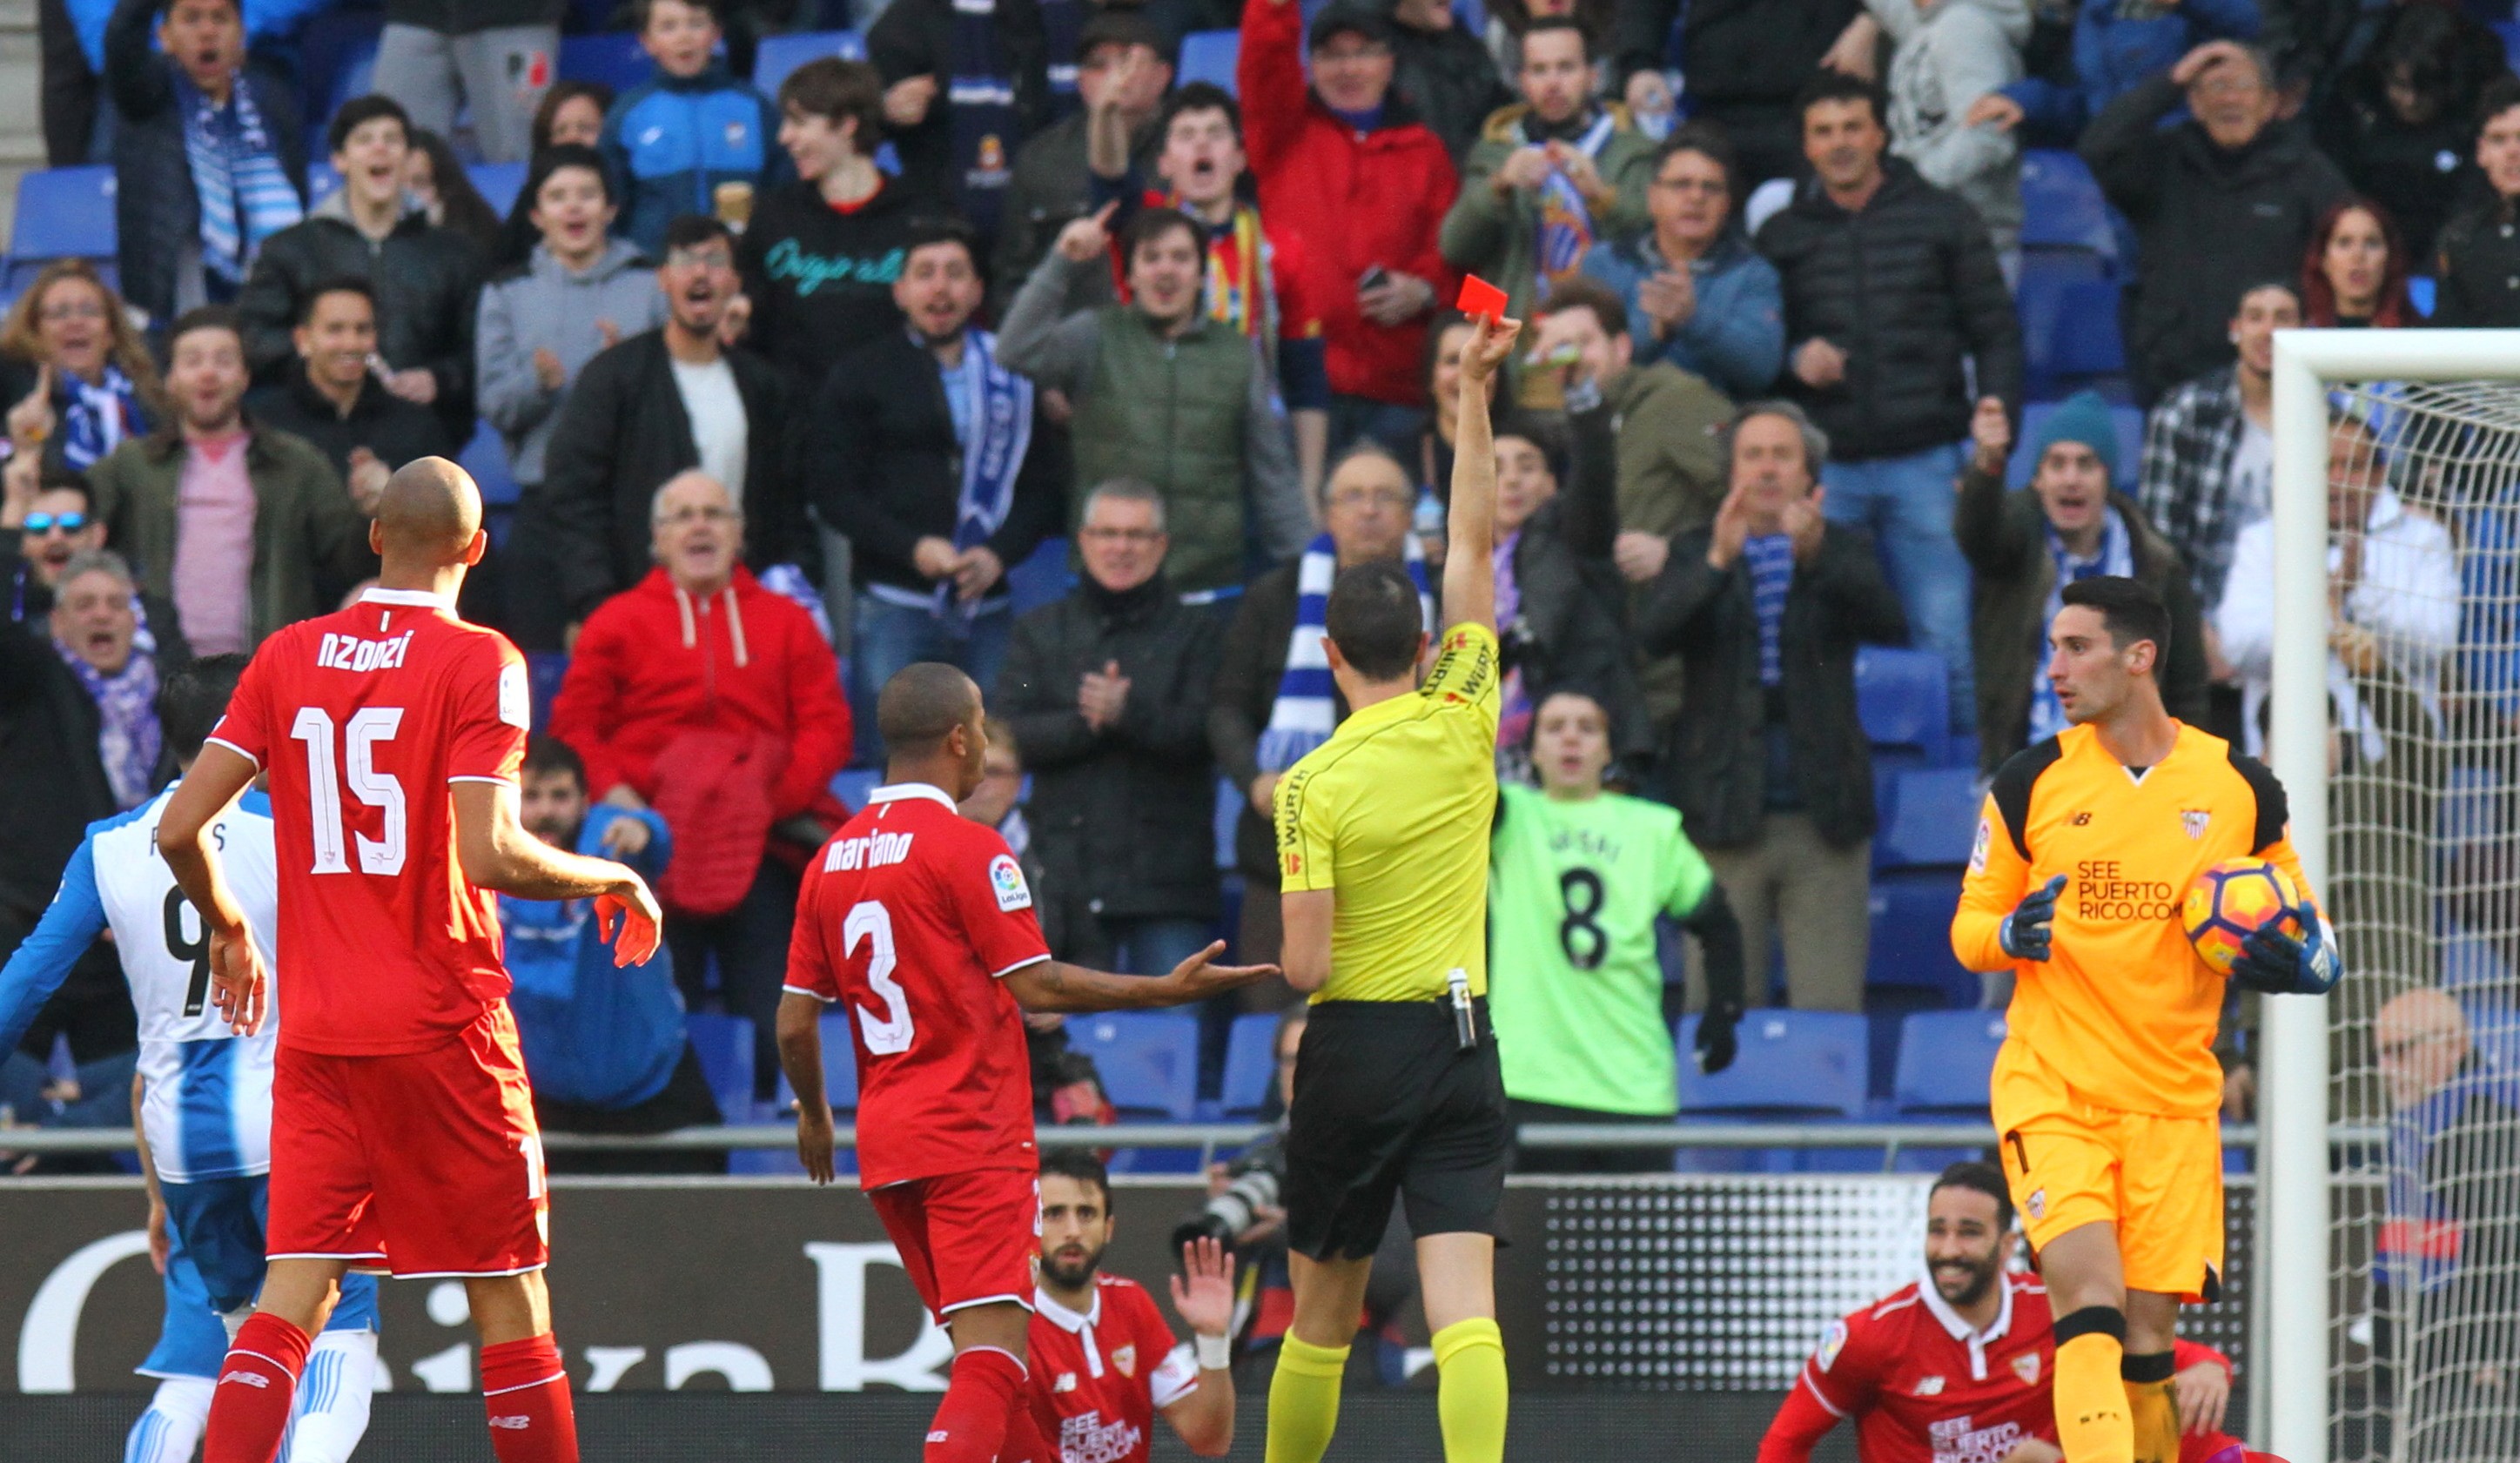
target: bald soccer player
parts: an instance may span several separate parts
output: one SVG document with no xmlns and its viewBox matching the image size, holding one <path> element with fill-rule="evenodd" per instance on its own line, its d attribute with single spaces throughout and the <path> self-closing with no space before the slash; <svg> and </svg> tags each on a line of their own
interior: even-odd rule
<svg viewBox="0 0 2520 1463">
<path fill-rule="evenodd" d="M 482 1346 L 478 1366 L 493 1446 L 500 1463 L 571 1463 L 578 1455 L 571 1403 L 545 1290 L 547 1201 L 541 1147 L 508 994 L 493 890 L 531 900 L 591 898 L 620 965 L 644 962 L 657 944 L 657 904 L 632 868 L 550 848 L 521 825 L 518 778 L 530 717 L 525 664 L 507 639 L 455 616 L 456 594 L 486 546 L 477 487 L 454 463 L 425 457 L 391 475 L 369 536 L 383 564 L 378 583 L 347 609 L 282 628 L 263 643 L 159 825 L 160 850 L 206 932 L 208 999 L 240 1034 L 255 1031 L 275 998 L 287 1002 L 273 1077 L 267 1275 L 254 1312 L 236 1322 L 209 1416 L 203 1463 L 270 1463 L 309 1350 L 350 1270 L 462 1279 Z M 281 966 L 274 976 L 205 833 L 257 775 L 267 775 L 278 874 Z"/>
</svg>

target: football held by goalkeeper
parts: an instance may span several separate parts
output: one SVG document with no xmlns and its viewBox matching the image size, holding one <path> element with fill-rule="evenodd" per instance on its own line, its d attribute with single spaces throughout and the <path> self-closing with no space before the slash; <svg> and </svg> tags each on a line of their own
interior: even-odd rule
<svg viewBox="0 0 2520 1463">
<path fill-rule="evenodd" d="M 2200 960 L 2182 928 L 2182 898 L 2198 873 L 2223 860 L 2258 857 L 2310 888 L 2287 837 L 2285 791 L 2267 769 L 2220 739 L 2167 716 L 2154 673 L 2169 649 L 2168 614 L 2155 593 L 2134 580 L 2101 575 L 2065 585 L 2049 628 L 2047 675 L 2069 726 L 1999 769 L 1986 800 L 1952 934 L 1955 953 L 1971 970 L 2015 972 L 2007 1038 L 1995 1066 L 1991 1104 L 2006 1175 L 2054 1305 L 2056 1421 L 2069 1463 L 2168 1463 L 2179 1454 L 2171 1356 L 2178 1304 L 2215 1298 L 2224 1257 L 2219 1069 L 2212 1048 L 2228 984 Z M 2300 910 L 2249 936 L 2230 977 L 2267 994 L 2320 994 L 2338 977 L 2332 935 L 2307 897 Z"/>
</svg>

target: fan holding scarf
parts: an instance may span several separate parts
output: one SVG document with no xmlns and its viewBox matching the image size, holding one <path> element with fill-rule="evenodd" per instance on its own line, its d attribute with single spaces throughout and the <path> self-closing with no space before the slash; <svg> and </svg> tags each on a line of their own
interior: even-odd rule
<svg viewBox="0 0 2520 1463">
<path fill-rule="evenodd" d="M 1411 529 L 1414 490 L 1408 472 L 1386 452 L 1368 441 L 1351 448 L 1332 467 L 1324 501 L 1327 529 L 1296 559 L 1255 579 L 1243 596 L 1224 640 L 1208 721 L 1209 743 L 1220 772 L 1247 796 L 1234 838 L 1237 867 L 1246 882 L 1238 949 L 1273 959 L 1280 944 L 1278 870 L 1269 808 L 1279 775 L 1329 735 L 1347 712 L 1331 682 L 1323 646 L 1328 593 L 1338 571 L 1362 563 L 1400 557 L 1418 585 L 1429 626 L 1436 623 L 1421 549 Z M 1282 980 L 1244 988 L 1245 1009 L 1266 1009 L 1293 998 Z"/>
</svg>

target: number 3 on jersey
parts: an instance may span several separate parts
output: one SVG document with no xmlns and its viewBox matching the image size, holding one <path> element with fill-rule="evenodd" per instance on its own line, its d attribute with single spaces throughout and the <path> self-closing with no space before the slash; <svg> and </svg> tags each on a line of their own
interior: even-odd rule
<svg viewBox="0 0 2520 1463">
<path fill-rule="evenodd" d="M 882 1017 L 862 1006 L 855 1013 L 870 1054 L 897 1054 L 908 1050 L 915 1035 L 914 1024 L 904 990 L 894 978 L 897 960 L 891 916 L 880 902 L 870 900 L 852 906 L 843 924 L 843 956 L 853 958 L 862 940 L 871 941 L 867 977 L 869 985 L 884 999 L 886 1009 Z"/>
<path fill-rule="evenodd" d="M 346 767 L 337 770 L 335 722 L 322 707 L 300 707 L 292 728 L 292 738 L 305 742 L 314 853 L 312 872 L 319 874 L 350 872 L 346 857 L 340 789 L 343 780 L 365 805 L 382 812 L 382 839 L 371 839 L 363 832 L 355 834 L 361 871 L 373 875 L 395 875 L 403 869 L 406 854 L 406 812 L 403 788 L 394 777 L 374 768 L 374 751 L 377 743 L 393 739 L 404 713 L 399 707 L 364 707 L 351 715 L 346 730 Z"/>
</svg>

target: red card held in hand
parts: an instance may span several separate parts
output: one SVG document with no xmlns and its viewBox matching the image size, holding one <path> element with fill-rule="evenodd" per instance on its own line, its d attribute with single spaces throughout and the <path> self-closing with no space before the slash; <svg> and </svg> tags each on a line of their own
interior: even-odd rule
<svg viewBox="0 0 2520 1463">
<path fill-rule="evenodd" d="M 1458 307 L 1466 317 L 1501 319 L 1508 303 L 1506 291 L 1475 276 L 1465 276 L 1458 300 Z"/>
</svg>

